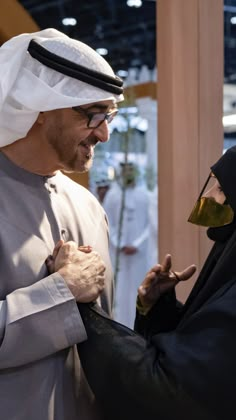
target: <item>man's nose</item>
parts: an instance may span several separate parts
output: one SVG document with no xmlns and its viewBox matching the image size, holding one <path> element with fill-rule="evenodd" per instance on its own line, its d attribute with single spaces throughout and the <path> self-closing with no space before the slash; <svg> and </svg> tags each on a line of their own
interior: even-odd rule
<svg viewBox="0 0 236 420">
<path fill-rule="evenodd" d="M 100 126 L 95 129 L 94 128 L 94 133 L 97 139 L 101 142 L 106 142 L 108 141 L 110 136 L 108 124 L 106 120 L 100 125 Z"/>
</svg>

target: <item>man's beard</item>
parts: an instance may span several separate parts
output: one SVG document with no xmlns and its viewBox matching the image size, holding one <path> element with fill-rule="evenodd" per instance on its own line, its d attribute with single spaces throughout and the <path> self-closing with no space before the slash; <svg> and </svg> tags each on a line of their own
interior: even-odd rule
<svg viewBox="0 0 236 420">
<path fill-rule="evenodd" d="M 90 157 L 87 161 L 83 162 L 80 162 L 80 165 L 76 164 L 77 159 L 72 159 L 66 164 L 66 168 L 62 170 L 67 173 L 74 173 L 72 172 L 80 173 L 84 173 L 88 172 L 91 168 L 93 163 L 93 157 Z"/>
<path fill-rule="evenodd" d="M 89 171 L 93 163 L 94 153 L 92 152 L 98 140 L 94 139 L 86 140 L 89 146 L 87 155 L 83 150 L 82 145 L 83 142 L 77 146 L 72 156 L 68 156 L 66 152 L 69 147 L 69 142 L 65 142 L 63 144 L 62 140 L 58 141 L 58 136 L 50 139 L 50 143 L 52 147 L 56 153 L 58 157 L 58 162 L 64 172 L 70 173 L 74 172 L 79 173 L 83 173 Z M 91 151 L 90 147 L 93 148 Z"/>
</svg>

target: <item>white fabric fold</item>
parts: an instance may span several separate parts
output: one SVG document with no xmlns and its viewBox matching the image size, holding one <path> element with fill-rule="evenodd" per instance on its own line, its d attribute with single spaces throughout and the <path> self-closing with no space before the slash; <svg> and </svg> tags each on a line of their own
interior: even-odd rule
<svg viewBox="0 0 236 420">
<path fill-rule="evenodd" d="M 123 100 L 123 95 L 116 95 L 73 78 L 64 75 L 42 64 L 31 56 L 27 51 L 29 42 L 33 39 L 49 51 L 80 65 L 114 77 L 115 75 L 109 64 L 95 51 L 87 45 L 79 41 L 70 38 L 66 35 L 52 28 L 33 33 L 26 33 L 12 38 L 0 47 L 0 148 L 26 136 L 28 132 L 36 120 L 39 112 L 87 104 L 107 100 L 112 100 L 116 102 Z"/>
</svg>

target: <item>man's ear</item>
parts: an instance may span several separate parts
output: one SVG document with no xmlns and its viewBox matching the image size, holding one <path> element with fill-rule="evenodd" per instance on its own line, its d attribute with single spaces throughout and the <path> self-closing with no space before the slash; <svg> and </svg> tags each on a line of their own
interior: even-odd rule
<svg viewBox="0 0 236 420">
<path fill-rule="evenodd" d="M 36 123 L 41 124 L 43 124 L 45 120 L 45 117 L 44 112 L 40 112 L 38 115 L 36 122 Z"/>
</svg>

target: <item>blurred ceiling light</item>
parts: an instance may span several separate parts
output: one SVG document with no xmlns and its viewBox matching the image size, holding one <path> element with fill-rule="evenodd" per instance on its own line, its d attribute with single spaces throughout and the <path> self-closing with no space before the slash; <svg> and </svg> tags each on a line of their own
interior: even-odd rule
<svg viewBox="0 0 236 420">
<path fill-rule="evenodd" d="M 130 106 L 128 107 L 123 107 L 119 108 L 119 114 L 128 114 L 126 115 L 131 114 L 137 114 L 138 110 L 139 109 L 135 106 Z"/>
<path fill-rule="evenodd" d="M 121 77 L 127 77 L 128 75 L 128 71 L 124 70 L 119 70 L 117 73 L 118 76 Z"/>
<path fill-rule="evenodd" d="M 98 48 L 97 47 L 96 52 L 102 56 L 104 56 L 108 54 L 108 50 L 105 48 Z"/>
<path fill-rule="evenodd" d="M 223 120 L 223 125 L 224 127 L 228 127 L 234 125 L 236 125 L 236 114 L 233 114 L 229 115 L 225 115 L 222 120 Z"/>
<path fill-rule="evenodd" d="M 230 21 L 231 21 L 231 24 L 235 25 L 236 23 L 236 16 L 233 16 Z"/>
<path fill-rule="evenodd" d="M 63 17 L 62 22 L 64 26 L 75 26 L 77 24 L 77 20 L 75 18 L 71 17 L 67 17 L 65 18 L 64 19 Z"/>
<path fill-rule="evenodd" d="M 137 7 L 137 8 L 142 6 L 142 0 L 127 0 L 127 5 L 130 7 Z"/>
</svg>

